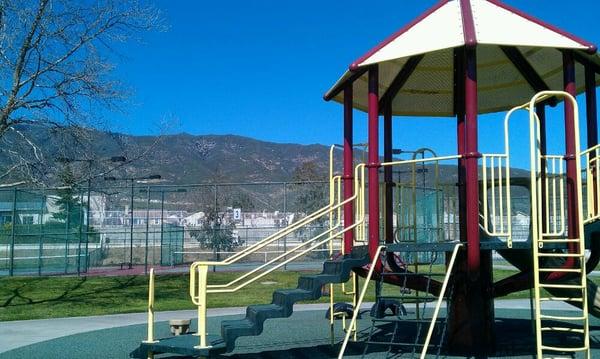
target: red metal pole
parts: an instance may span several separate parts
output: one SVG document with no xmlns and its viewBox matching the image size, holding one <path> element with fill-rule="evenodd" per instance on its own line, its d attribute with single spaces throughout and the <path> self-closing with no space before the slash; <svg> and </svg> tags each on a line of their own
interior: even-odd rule
<svg viewBox="0 0 600 359">
<path fill-rule="evenodd" d="M 344 201 L 354 195 L 353 171 L 354 167 L 353 158 L 353 84 L 351 83 L 344 88 L 344 131 L 343 154 L 343 181 Z M 354 222 L 354 209 L 353 202 L 349 202 L 343 207 L 344 215 L 344 228 L 351 226 Z M 354 231 L 348 231 L 344 233 L 344 240 L 345 254 L 352 251 Z"/>
<path fill-rule="evenodd" d="M 587 149 L 595 146 L 598 142 L 597 113 L 596 85 L 595 78 L 595 71 L 589 66 L 585 66 L 585 85 L 586 97 Z M 600 244 L 597 239 L 592 236 L 591 253 L 586 264 L 586 270 L 589 272 L 594 270 L 600 261 Z M 598 176 L 599 168 L 595 162 L 592 169 L 592 175 L 597 182 Z M 593 213 L 598 213 L 598 202 L 594 201 Z M 598 199 L 598 194 L 597 187 L 594 187 L 594 197 Z M 594 155 L 598 152 L 596 151 L 592 153 Z M 591 179 L 587 179 L 588 183 Z"/>
<path fill-rule="evenodd" d="M 385 234 L 384 232 L 385 239 L 385 243 L 394 243 L 393 218 L 393 185 L 392 167 L 387 165 L 384 169 L 385 195 L 385 215 L 384 222 Z M 383 111 L 384 119 L 384 162 L 392 162 L 393 139 L 392 134 L 392 110 L 391 103 L 387 103 Z"/>
<path fill-rule="evenodd" d="M 459 240 L 462 242 L 466 242 L 466 204 L 465 181 L 465 158 L 458 159 L 458 182 L 457 186 L 459 219 Z M 465 154 L 465 117 L 464 113 L 457 113 L 457 153 L 461 155 Z"/>
<path fill-rule="evenodd" d="M 448 322 L 448 344 L 452 353 L 476 356 L 494 352 L 494 309 L 492 293 L 492 268 L 491 251 L 480 252 L 479 237 L 479 211 L 478 154 L 477 133 L 477 101 L 476 48 L 466 47 L 455 51 L 455 84 L 454 105 L 457 118 L 457 143 L 458 153 L 463 156 L 459 161 L 458 171 L 459 183 L 458 193 L 459 197 L 459 207 L 460 235 L 461 241 L 467 242 L 467 251 L 459 253 L 453 275 L 455 279 Z"/>
<path fill-rule="evenodd" d="M 585 101 L 586 117 L 587 139 L 587 148 L 592 148 L 598 144 L 598 111 L 596 103 L 596 72 L 589 66 L 585 66 Z M 595 263 L 588 261 L 589 266 L 586 268 L 596 268 L 600 259 L 600 253 L 598 253 L 597 246 L 592 247 L 593 258 L 595 259 Z M 594 162 L 592 170 L 592 175 L 598 181 L 598 166 Z M 594 200 L 594 213 L 598 213 L 598 202 Z M 597 188 L 594 188 L 594 198 L 598 198 Z M 587 180 L 590 181 L 589 177 Z"/>
<path fill-rule="evenodd" d="M 596 85 L 595 78 L 595 71 L 589 66 L 585 66 L 585 82 L 587 126 L 587 147 L 589 148 L 595 146 L 598 142 L 597 113 Z"/>
<path fill-rule="evenodd" d="M 540 103 L 535 106 L 536 113 L 539 119 L 540 129 L 540 151 L 542 155 L 547 155 L 546 126 L 546 119 L 545 104 Z M 546 174 L 546 160 L 542 158 L 541 163 L 541 167 L 542 171 L 541 174 L 542 178 L 541 185 L 542 189 L 542 193 L 546 193 L 546 180 L 545 182 Z M 542 211 L 542 228 L 545 232 L 547 230 L 546 225 L 546 211 Z M 546 208 L 546 195 L 541 195 L 542 208 Z"/>
<path fill-rule="evenodd" d="M 379 160 L 378 144 L 379 138 L 378 134 L 379 128 L 378 89 L 378 68 L 376 65 L 369 69 L 368 76 L 368 165 L 368 199 L 369 205 L 368 222 L 369 236 L 368 241 L 370 258 L 374 258 L 376 250 L 379 245 L 379 222 L 379 181 L 378 170 L 380 165 Z"/>
<path fill-rule="evenodd" d="M 576 179 L 577 178 L 575 137 L 579 135 L 575 132 L 574 115 L 574 110 L 573 105 L 568 101 L 564 101 L 564 108 L 565 130 L 565 146 L 566 152 L 565 156 L 567 173 L 566 174 L 567 214 L 568 238 L 575 239 L 579 237 L 579 221 L 578 202 L 577 191 L 578 191 Z M 575 72 L 575 66 L 573 56 L 569 50 L 563 53 L 563 65 L 564 91 L 576 97 Z M 572 268 L 575 264 L 575 258 L 569 257 L 562 266 L 564 268 Z M 548 277 L 549 280 L 555 280 L 564 276 L 564 272 L 553 272 Z M 568 248 L 569 252 L 573 253 L 577 251 L 577 245 L 574 243 L 569 243 Z"/>
<path fill-rule="evenodd" d="M 471 275 L 476 277 L 479 275 L 480 263 L 479 219 L 478 160 L 480 156 L 478 152 L 477 123 L 478 104 L 477 103 L 477 81 L 476 52 L 474 48 L 466 48 L 466 55 L 465 80 L 465 150 L 466 148 L 465 158 L 466 174 L 465 172 L 466 212 L 467 260 L 468 270 Z"/>
<path fill-rule="evenodd" d="M 454 49 L 454 106 L 457 119 L 457 154 L 461 155 L 465 155 L 465 101 L 464 97 L 465 91 L 464 82 L 465 78 L 464 74 L 465 60 L 465 48 Z M 457 186 L 458 204 L 459 228 L 458 239 L 462 242 L 466 242 L 466 209 L 465 182 L 465 160 L 462 158 L 458 160 L 458 166 L 457 170 L 458 180 Z"/>
<path fill-rule="evenodd" d="M 579 230 L 578 226 L 579 220 L 579 214 L 577 210 L 578 200 L 576 183 L 577 173 L 575 157 L 576 150 L 575 143 L 575 136 L 580 135 L 575 133 L 574 118 L 574 108 L 570 102 L 565 101 L 564 109 L 565 117 L 565 141 L 567 168 L 567 183 L 568 229 L 569 238 L 578 238 L 579 234 Z M 567 51 L 563 53 L 564 83 L 564 91 L 576 97 L 575 72 L 575 67 L 573 57 L 571 52 Z"/>
</svg>

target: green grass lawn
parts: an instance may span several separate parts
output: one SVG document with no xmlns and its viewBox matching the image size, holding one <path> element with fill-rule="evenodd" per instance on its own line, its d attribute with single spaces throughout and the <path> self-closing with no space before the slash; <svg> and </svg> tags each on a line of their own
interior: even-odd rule
<svg viewBox="0 0 600 359">
<path fill-rule="evenodd" d="M 147 304 L 147 276 L 124 276 L 121 277 L 0 277 L 0 321 L 112 314 L 145 311 Z M 270 274 L 236 293 L 220 294 L 208 294 L 208 308 L 231 307 L 270 302 L 273 290 L 281 288 L 292 288 L 296 286 L 298 276 L 308 272 L 278 271 Z M 188 274 L 156 275 L 155 303 L 158 311 L 171 310 L 194 309 L 189 297 L 189 279 Z M 209 283 L 225 283 L 239 276 L 240 272 L 218 272 L 209 274 Z M 515 272 L 497 269 L 494 274 L 494 280 L 501 279 Z M 529 295 L 528 291 L 512 294 L 509 298 L 525 298 Z M 386 293 L 398 292 L 398 288 L 387 284 L 383 289 Z M 335 295 L 336 301 L 350 300 L 349 297 Z M 372 301 L 374 290 L 369 290 L 368 301 Z M 329 298 L 321 298 L 320 302 L 327 302 Z"/>
</svg>

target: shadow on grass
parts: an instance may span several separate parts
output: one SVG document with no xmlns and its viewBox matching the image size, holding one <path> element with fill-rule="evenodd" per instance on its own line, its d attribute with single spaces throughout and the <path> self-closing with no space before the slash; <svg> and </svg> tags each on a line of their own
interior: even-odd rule
<svg viewBox="0 0 600 359">
<path fill-rule="evenodd" d="M 16 288 L 12 289 L 9 296 L 0 306 L 0 308 L 15 307 L 20 307 L 39 304 L 60 302 L 92 303 L 95 295 L 116 290 L 122 290 L 130 287 L 136 283 L 137 276 L 130 276 L 128 277 L 111 277 L 111 286 L 102 285 L 92 290 L 88 290 L 77 292 L 76 291 L 81 289 L 88 280 L 87 276 L 79 278 L 73 283 L 69 283 L 68 287 L 59 294 L 48 298 L 33 298 L 32 294 L 27 295 L 22 293 L 27 287 L 36 286 L 44 287 L 45 278 L 34 279 L 22 284 Z M 12 303 L 17 299 L 21 299 L 23 303 Z M 36 289 L 33 294 L 39 293 Z"/>
</svg>

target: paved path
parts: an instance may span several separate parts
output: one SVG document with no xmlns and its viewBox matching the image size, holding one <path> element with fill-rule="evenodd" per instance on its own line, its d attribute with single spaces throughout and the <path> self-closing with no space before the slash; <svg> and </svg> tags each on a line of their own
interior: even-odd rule
<svg viewBox="0 0 600 359">
<path fill-rule="evenodd" d="M 74 334 L 97 330 L 146 323 L 146 313 L 134 313 L 130 314 L 123 314 L 99 316 L 82 317 L 0 322 L 0 353 L 13 349 L 31 344 Z M 173 311 L 157 312 L 155 318 L 156 322 L 166 321 L 170 319 L 188 319 L 195 318 L 198 313 L 194 310 L 184 310 L 182 311 Z M 512 300 L 498 300 L 495 305 L 496 309 L 529 309 L 530 303 L 528 299 L 514 299 Z M 208 317 L 242 314 L 245 313 L 245 307 L 232 307 L 229 308 L 208 309 Z M 326 310 L 328 306 L 325 302 L 317 304 L 299 304 L 294 306 L 294 311 Z M 574 308 L 565 303 L 549 303 L 548 309 L 569 310 Z M 362 308 L 369 308 L 373 303 L 364 303 Z"/>
<path fill-rule="evenodd" d="M 68 335 L 103 329 L 147 323 L 147 313 L 132 313 L 100 316 L 78 317 L 32 320 L 0 322 L 0 353 L 23 346 Z M 197 317 L 197 310 L 183 310 L 181 311 L 168 311 L 155 313 L 155 322 L 167 321 L 171 319 L 189 319 Z M 232 307 L 228 308 L 221 308 L 209 309 L 207 315 L 211 317 L 241 314 L 245 314 L 245 307 Z M 294 307 L 294 311 L 326 310 L 328 304 L 299 304 Z M 368 306 L 369 302 L 363 305 Z"/>
</svg>

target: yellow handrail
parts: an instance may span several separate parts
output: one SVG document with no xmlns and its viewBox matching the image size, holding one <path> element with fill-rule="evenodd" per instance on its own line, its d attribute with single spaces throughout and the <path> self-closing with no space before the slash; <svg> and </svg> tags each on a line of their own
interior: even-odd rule
<svg viewBox="0 0 600 359">
<path fill-rule="evenodd" d="M 448 266 L 446 275 L 442 284 L 438 300 L 437 300 L 436 304 L 428 331 L 423 347 L 420 358 L 424 359 L 427 353 L 427 351 L 439 312 L 447 287 L 450 277 L 451 277 L 453 268 L 458 251 L 462 245 L 459 243 L 454 247 Z"/>
<path fill-rule="evenodd" d="M 279 264 L 261 275 L 261 277 L 269 273 L 283 265 L 288 263 L 299 256 L 304 254 L 312 250 L 322 244 L 327 242 L 336 237 L 355 228 L 364 220 L 364 216 L 359 218 L 353 225 L 349 226 L 338 232 L 315 244 L 301 252 L 300 255 L 294 256 Z M 357 190 L 353 196 L 333 207 L 332 210 L 335 210 L 337 206 L 342 206 L 346 203 L 348 203 L 356 198 L 358 192 L 364 193 L 364 164 L 361 164 L 356 167 L 355 172 L 356 179 L 355 182 L 355 186 Z M 213 265 L 205 262 L 194 262 L 190 267 L 190 271 L 191 275 L 190 280 L 190 294 L 193 299 L 195 296 L 195 275 L 192 275 L 198 267 Z M 206 286 L 206 289 L 213 288 L 224 288 L 236 283 L 270 264 L 274 262 L 272 259 L 271 261 L 245 274 L 240 278 L 234 280 L 227 284 L 219 285 Z M 331 232 L 331 230 L 320 234 L 305 242 L 278 256 L 278 260 L 299 249 L 304 247 L 309 244 L 314 242 L 318 239 Z M 233 291 L 239 290 L 252 282 L 246 282 L 233 289 Z M 217 291 L 207 291 L 210 293 L 219 292 Z M 361 188 L 358 187 L 360 182 Z M 256 278 L 251 280 L 252 281 L 256 280 Z"/>
<path fill-rule="evenodd" d="M 402 160 L 386 162 L 381 163 L 382 168 L 383 167 L 388 166 L 393 166 L 405 164 L 421 163 L 425 162 L 442 161 L 457 159 L 459 159 L 463 156 L 459 155 L 449 155 L 447 156 L 443 156 L 426 158 L 418 159 L 406 160 Z"/>
<path fill-rule="evenodd" d="M 154 311 L 155 283 L 154 268 L 151 268 L 149 273 L 148 298 L 147 319 L 148 317 L 147 334 L 147 338 L 143 343 L 155 343 L 154 336 Z"/>
<path fill-rule="evenodd" d="M 356 321 L 367 290 L 377 262 L 380 260 L 380 255 L 381 251 L 386 247 L 384 246 L 379 246 L 376 251 L 372 261 L 362 289 L 358 301 L 354 307 L 353 315 L 350 323 L 348 328 L 356 328 Z M 350 337 L 353 331 L 349 329 L 346 333 L 343 343 L 338 356 L 338 359 L 342 359 L 347 345 Z"/>
<path fill-rule="evenodd" d="M 236 283 L 254 273 L 276 262 L 285 257 L 289 256 L 289 254 L 301 248 L 330 233 L 338 227 L 333 228 L 323 232 L 309 240 L 302 243 L 297 246 L 290 249 L 286 252 L 281 253 L 281 254 L 249 272 L 244 273 L 243 275 L 225 284 L 217 284 L 207 285 L 207 288 L 225 288 L 230 286 Z"/>
<path fill-rule="evenodd" d="M 338 232 L 324 239 L 313 244 L 309 248 L 305 249 L 283 261 L 263 272 L 252 278 L 233 288 L 225 289 L 227 288 L 206 288 L 206 293 L 230 293 L 235 292 L 243 288 L 279 268 L 315 249 L 323 245 L 336 238 L 344 233 L 354 229 L 359 223 L 355 223 L 350 226 L 345 228 Z M 314 238 L 308 241 L 312 243 L 317 240 Z M 253 274 L 257 272 L 255 269 L 251 273 Z M 291 253 L 287 253 L 288 256 Z M 200 266 L 206 266 L 205 264 Z"/>
<path fill-rule="evenodd" d="M 355 198 L 357 196 L 353 196 L 334 206 L 335 198 L 331 200 L 329 204 L 319 209 L 311 214 L 254 244 L 246 248 L 232 256 L 227 258 L 222 261 L 198 261 L 193 263 L 214 266 L 223 266 L 235 263 L 251 254 L 284 237 L 298 229 L 303 227 L 308 224 L 335 210 L 338 212 L 337 221 L 339 224 L 341 220 L 340 216 L 341 212 L 341 208 Z M 336 176 L 331 179 L 330 183 L 338 182 L 338 187 L 340 187 L 341 178 L 340 176 Z"/>
<path fill-rule="evenodd" d="M 240 278 L 234 280 L 226 285 L 208 286 L 207 282 L 208 266 L 213 265 L 214 262 L 194 262 L 190 267 L 190 296 L 194 304 L 198 306 L 198 336 L 200 336 L 200 345 L 195 348 L 207 348 L 206 333 L 206 297 L 208 293 L 231 293 L 239 290 L 292 261 L 321 246 L 349 231 L 353 231 L 357 228 L 364 222 L 364 211 L 357 210 L 357 213 L 362 213 L 363 215 L 358 217 L 355 223 L 333 234 L 330 233 L 338 227 L 336 227 L 318 235 L 307 241 L 293 248 L 289 251 L 279 256 L 278 259 L 287 257 L 285 260 L 251 278 L 246 279 L 251 275 L 256 273 L 267 266 L 269 264 L 265 264 L 245 274 Z M 355 169 L 355 177 L 354 184 L 355 190 L 353 196 L 333 206 L 329 206 L 328 210 L 320 214 L 321 215 L 338 210 L 344 205 L 353 201 L 364 201 L 365 173 L 365 164 L 359 164 Z M 290 257 L 290 253 L 294 253 L 300 249 L 306 247 L 309 243 L 311 246 Z M 227 288 L 243 279 L 247 280 L 232 288 Z M 327 234 L 331 234 L 326 239 L 318 240 Z M 226 265 L 231 264 L 224 261 L 219 265 Z M 310 221 L 314 220 L 319 217 L 315 215 Z M 268 263 L 272 264 L 274 260 Z"/>
</svg>

